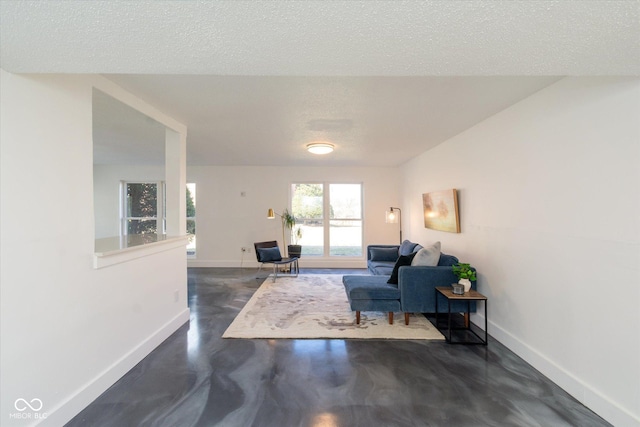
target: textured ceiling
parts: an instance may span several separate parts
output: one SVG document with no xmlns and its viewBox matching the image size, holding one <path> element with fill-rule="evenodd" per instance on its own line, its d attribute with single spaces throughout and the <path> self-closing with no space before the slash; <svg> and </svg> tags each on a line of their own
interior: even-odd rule
<svg viewBox="0 0 640 427">
<path fill-rule="evenodd" d="M 188 164 L 271 165 L 394 166 L 402 163 L 557 80 L 559 76 L 640 75 L 640 1 L 626 1 L 346 1 L 13 1 L 1 0 L 0 5 L 0 66 L 11 73 L 100 73 L 188 126 Z M 94 133 L 97 162 L 129 162 L 146 151 L 156 153 L 143 163 L 158 163 L 157 130 L 145 117 L 130 114 L 117 103 L 98 98 Z M 324 158 L 310 157 L 302 148 L 314 139 L 329 139 L 337 145 L 337 151 Z"/>
<path fill-rule="evenodd" d="M 264 1 L 5 1 L 0 2 L 2 50 L 0 54 L 1 67 L 11 72 L 211 74 L 224 75 L 373 76 L 436 75 L 585 75 L 638 74 L 640 70 L 639 1 L 575 1 L 571 0 L 519 1 Z"/>
<path fill-rule="evenodd" d="M 299 77 L 106 75 L 114 81 L 188 126 L 188 164 L 249 165 L 274 165 L 397 166 L 557 80 L 552 77 Z M 305 151 L 305 145 L 316 140 L 328 140 L 336 145 L 336 151 L 326 156 L 313 156 Z"/>
</svg>

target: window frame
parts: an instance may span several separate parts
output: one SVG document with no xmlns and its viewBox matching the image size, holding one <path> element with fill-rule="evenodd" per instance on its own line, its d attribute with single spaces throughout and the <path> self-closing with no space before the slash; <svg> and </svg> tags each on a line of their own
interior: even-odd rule
<svg viewBox="0 0 640 427">
<path fill-rule="evenodd" d="M 324 185 L 329 187 L 328 197 L 326 197 L 327 201 L 327 206 L 328 212 L 330 212 L 331 202 L 331 185 L 359 185 L 360 189 L 360 195 L 359 199 L 360 209 L 360 218 L 331 218 L 330 215 L 327 219 L 328 229 L 325 233 L 328 239 L 328 245 L 326 245 L 325 252 L 329 257 L 342 259 L 351 258 L 362 258 L 364 253 L 364 244 L 363 246 L 364 238 L 364 191 L 362 182 L 331 182 Z M 359 222 L 361 227 L 360 244 L 360 255 L 351 256 L 339 255 L 331 255 L 331 242 L 330 238 L 331 230 L 331 221 L 354 222 Z"/>
<path fill-rule="evenodd" d="M 197 259 L 197 229 L 198 231 L 197 224 L 197 182 L 187 182 L 186 186 L 193 185 L 193 191 L 190 190 L 192 194 L 194 200 L 195 212 L 195 216 L 191 217 L 185 215 L 185 220 L 188 225 L 188 221 L 193 221 L 195 230 L 195 233 L 193 234 L 195 242 L 193 255 L 189 253 L 187 248 L 187 259 Z M 188 230 L 188 227 L 185 228 Z"/>
<path fill-rule="evenodd" d="M 362 259 L 365 253 L 364 242 L 364 229 L 365 225 L 364 210 L 364 183 L 360 181 L 359 182 L 349 181 L 296 181 L 289 184 L 289 209 L 293 214 L 293 208 L 294 186 L 302 184 L 313 185 L 322 185 L 322 194 L 323 200 L 322 205 L 323 209 L 321 218 L 323 229 L 323 248 L 321 256 L 307 255 L 316 259 L 326 258 L 337 259 Z M 360 255 L 349 256 L 339 255 L 331 255 L 331 221 L 359 221 L 361 225 L 360 247 L 361 249 Z M 360 218 L 330 218 L 331 206 L 330 189 L 332 185 L 360 185 Z M 303 218 L 310 220 L 320 220 L 315 218 Z"/>
<path fill-rule="evenodd" d="M 166 187 L 164 181 L 129 180 L 123 180 L 120 184 L 120 235 L 124 236 L 128 235 L 128 220 L 141 220 L 145 221 L 152 220 L 156 220 L 156 234 L 161 235 L 166 233 Z M 157 217 L 131 217 L 127 216 L 128 209 L 127 190 L 127 186 L 130 184 L 156 184 L 157 203 L 156 207 Z"/>
</svg>

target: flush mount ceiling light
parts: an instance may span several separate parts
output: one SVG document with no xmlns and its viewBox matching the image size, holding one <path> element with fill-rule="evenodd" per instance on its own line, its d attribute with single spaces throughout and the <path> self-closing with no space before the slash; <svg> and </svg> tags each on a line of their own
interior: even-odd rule
<svg viewBox="0 0 640 427">
<path fill-rule="evenodd" d="M 319 155 L 331 153 L 334 149 L 334 145 L 329 143 L 323 142 L 319 142 L 317 143 L 311 143 L 306 146 L 307 149 L 310 153 Z"/>
</svg>

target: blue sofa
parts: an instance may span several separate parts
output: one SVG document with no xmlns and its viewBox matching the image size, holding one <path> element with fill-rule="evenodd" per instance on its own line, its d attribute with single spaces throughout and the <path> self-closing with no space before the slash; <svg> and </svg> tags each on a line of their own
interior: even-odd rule
<svg viewBox="0 0 640 427">
<path fill-rule="evenodd" d="M 421 245 L 406 240 L 400 245 L 371 245 L 367 247 L 367 264 L 371 275 L 343 275 L 343 282 L 352 310 L 356 312 L 356 322 L 359 323 L 360 311 L 381 311 L 389 313 L 389 323 L 393 322 L 392 311 L 400 311 L 404 313 L 405 324 L 409 323 L 409 313 L 435 313 L 435 286 L 449 286 L 458 280 L 451 268 L 459 260 L 454 256 L 441 253 L 438 265 L 434 267 L 418 266 L 401 266 L 398 270 L 398 284 L 388 284 L 388 280 L 399 256 L 410 254 L 421 249 Z M 467 307 L 466 302 L 454 301 L 452 305 L 452 312 L 465 312 Z M 447 300 L 440 294 L 438 302 L 440 312 L 444 312 L 447 308 Z M 477 289 L 477 283 L 473 280 L 471 289 Z M 471 303 L 470 311 L 475 312 L 475 303 Z"/>
<path fill-rule="evenodd" d="M 416 252 L 423 248 L 422 245 L 406 240 L 400 245 L 369 245 L 367 248 L 367 266 L 370 273 L 374 275 L 391 275 L 395 264 L 399 256 L 406 255 Z"/>
</svg>

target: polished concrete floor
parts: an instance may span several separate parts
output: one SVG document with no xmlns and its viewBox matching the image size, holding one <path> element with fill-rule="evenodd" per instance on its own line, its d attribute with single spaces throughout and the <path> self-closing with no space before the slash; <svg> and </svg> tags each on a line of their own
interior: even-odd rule
<svg viewBox="0 0 640 427">
<path fill-rule="evenodd" d="M 191 309 L 191 323 L 181 328 L 70 422 L 67 426 L 271 426 L 275 427 L 414 426 L 604 426 L 608 424 L 495 340 L 490 339 L 488 346 L 449 345 L 443 342 L 376 340 L 263 340 L 221 339 L 221 335 L 264 279 L 257 279 L 255 269 L 189 269 L 189 305 Z M 306 270 L 301 273 L 342 273 L 342 270 Z"/>
</svg>

